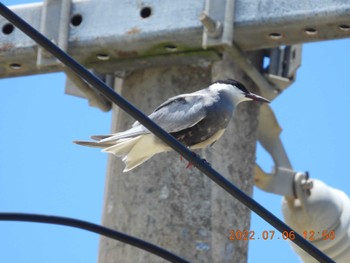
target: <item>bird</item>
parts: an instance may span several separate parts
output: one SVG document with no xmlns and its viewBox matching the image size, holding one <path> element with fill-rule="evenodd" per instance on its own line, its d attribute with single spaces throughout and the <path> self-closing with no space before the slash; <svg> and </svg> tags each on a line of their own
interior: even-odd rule
<svg viewBox="0 0 350 263">
<path fill-rule="evenodd" d="M 215 81 L 206 88 L 192 93 L 178 95 L 168 99 L 156 108 L 148 117 L 175 138 L 191 150 L 201 149 L 213 144 L 222 136 L 232 116 L 237 105 L 244 101 L 256 101 L 264 103 L 269 103 L 270 101 L 263 97 L 250 92 L 247 89 L 243 84 L 238 81 L 230 79 Z M 110 153 L 122 158 L 125 165 L 123 172 L 127 172 L 135 168 L 149 159 L 156 154 L 163 152 L 171 151 L 173 149 L 158 138 L 145 127 L 136 120 L 130 129 L 120 132 L 112 134 L 90 136 L 94 141 L 74 141 L 74 143 L 85 146 L 103 148 L 103 152 Z"/>
</svg>

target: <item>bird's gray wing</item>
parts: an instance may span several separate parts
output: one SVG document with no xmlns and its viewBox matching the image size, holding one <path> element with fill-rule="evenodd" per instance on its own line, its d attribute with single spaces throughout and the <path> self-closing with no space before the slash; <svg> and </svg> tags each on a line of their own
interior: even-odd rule
<svg viewBox="0 0 350 263">
<path fill-rule="evenodd" d="M 184 129 L 192 127 L 206 117 L 206 111 L 203 104 L 208 103 L 208 97 L 197 92 L 195 93 L 179 95 L 169 99 L 156 108 L 154 112 L 148 117 L 151 119 L 169 133 L 180 131 Z M 133 125 L 131 129 L 121 132 L 105 136 L 93 136 L 94 139 L 101 139 L 99 143 L 104 143 L 132 137 L 148 133 L 150 133 L 147 128 L 146 128 L 137 121 Z"/>
<path fill-rule="evenodd" d="M 149 117 L 156 123 L 169 133 L 176 132 L 181 130 L 186 129 L 195 125 L 206 117 L 206 106 L 214 101 L 207 95 L 199 93 L 192 93 L 190 94 L 185 94 L 174 97 L 166 101 L 158 107 L 155 110 Z M 137 126 L 137 123 L 134 124 Z"/>
<path fill-rule="evenodd" d="M 218 100 L 218 96 L 212 96 L 203 90 L 192 93 L 179 95 L 169 99 L 156 108 L 152 114 L 148 116 L 151 119 L 169 133 L 176 132 L 192 127 L 202 120 L 206 117 L 206 107 L 211 105 Z M 108 142 L 136 136 L 149 133 L 148 129 L 136 121 L 129 130 L 117 133 L 102 139 L 100 142 Z"/>
</svg>

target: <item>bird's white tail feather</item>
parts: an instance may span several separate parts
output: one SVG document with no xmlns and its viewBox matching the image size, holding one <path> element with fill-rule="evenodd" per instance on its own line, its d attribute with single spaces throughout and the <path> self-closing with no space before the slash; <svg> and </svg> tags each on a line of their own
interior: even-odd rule
<svg viewBox="0 0 350 263">
<path fill-rule="evenodd" d="M 143 126 L 137 126 L 125 131 L 116 133 L 101 139 L 100 142 L 106 142 L 117 141 L 121 139 L 132 139 L 137 137 L 135 136 L 137 136 L 149 133 L 150 132 L 147 132 Z"/>
<path fill-rule="evenodd" d="M 127 158 L 127 156 L 124 157 L 123 160 L 126 165 L 125 170 L 124 168 L 123 172 L 127 172 L 135 168 L 143 163 L 152 157 L 154 155 L 149 155 L 151 156 L 147 156 L 137 159 L 133 159 Z"/>
<path fill-rule="evenodd" d="M 116 141 L 116 144 L 105 149 L 102 151 L 114 154 L 118 156 L 123 156 L 123 161 L 126 165 L 124 172 L 130 171 L 131 170 L 146 161 L 154 155 L 158 153 L 170 150 L 168 146 L 163 143 L 152 134 L 141 135 L 133 138 L 127 138 Z"/>
<path fill-rule="evenodd" d="M 137 136 L 137 137 L 121 139 L 116 141 L 114 145 L 106 148 L 101 151 L 111 153 L 113 154 L 120 157 L 120 156 L 124 156 L 128 154 L 129 152 L 134 146 L 141 137 L 142 136 Z"/>
<path fill-rule="evenodd" d="M 111 146 L 112 144 L 108 142 L 102 143 L 98 142 L 86 141 L 73 141 L 73 143 L 75 143 L 79 145 L 91 147 L 101 148 L 105 148 Z"/>
</svg>

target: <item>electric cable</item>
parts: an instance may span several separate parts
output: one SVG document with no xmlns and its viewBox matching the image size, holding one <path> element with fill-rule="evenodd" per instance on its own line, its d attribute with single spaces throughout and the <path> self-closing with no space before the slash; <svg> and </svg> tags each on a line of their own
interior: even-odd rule
<svg viewBox="0 0 350 263">
<path fill-rule="evenodd" d="M 213 181 L 231 195 L 237 199 L 279 231 L 282 233 L 286 230 L 289 234 L 292 230 L 295 234 L 295 238 L 290 240 L 293 242 L 317 260 L 321 262 L 334 262 L 328 256 L 318 249 L 282 221 L 246 194 L 206 163 L 206 161 L 195 155 L 186 147 L 165 131 L 151 120 L 143 113 L 117 93 L 70 56 L 58 47 L 43 35 L 22 19 L 0 2 L 0 14 L 7 19 L 23 32 L 48 51 L 92 86 L 107 98 L 118 106 L 130 115 L 172 148 L 201 171 Z"/>
<path fill-rule="evenodd" d="M 125 243 L 139 248 L 149 252 L 158 256 L 168 261 L 176 263 L 188 263 L 190 262 L 162 248 L 150 243 L 140 239 L 136 238 L 106 227 L 100 225 L 85 221 L 77 219 L 72 218 L 49 215 L 32 214 L 22 213 L 6 213 L 0 212 L 0 221 L 14 221 L 31 222 L 52 224 L 68 226 L 85 230 L 99 234 Z"/>
</svg>

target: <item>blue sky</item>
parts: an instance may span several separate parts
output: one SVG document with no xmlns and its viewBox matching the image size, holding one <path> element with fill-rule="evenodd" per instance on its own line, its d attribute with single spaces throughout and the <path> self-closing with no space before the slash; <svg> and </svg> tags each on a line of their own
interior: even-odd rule
<svg viewBox="0 0 350 263">
<path fill-rule="evenodd" d="M 93 222 L 100 223 L 103 200 L 107 155 L 95 150 L 87 150 L 72 144 L 72 140 L 87 138 L 92 134 L 108 133 L 110 128 L 111 114 L 89 107 L 86 100 L 64 94 L 65 76 L 61 73 L 49 74 L 0 80 L 0 89 L 3 98 L 0 107 L 0 211 L 52 214 L 73 217 Z M 283 130 L 282 139 L 294 169 L 298 171 L 309 171 L 311 176 L 320 180 L 333 187 L 350 194 L 350 185 L 346 167 L 349 158 L 350 140 L 350 124 L 349 120 L 350 90 L 349 70 L 350 66 L 350 39 L 307 44 L 303 46 L 302 66 L 297 73 L 297 81 L 291 86 L 271 104 Z M 0 261 L 10 263 L 32 263 L 79 262 L 92 263 L 97 261 L 98 245 L 99 236 L 84 231 L 58 226 L 28 223 L 0 222 Z M 265 257 L 270 262 L 300 262 L 286 241 L 276 240 L 254 240 L 249 243 L 249 263 L 259 262 Z M 281 197 L 261 191 L 255 187 L 254 198 L 271 211 L 281 218 Z M 271 226 L 253 213 L 251 230 L 260 233 L 265 230 L 272 230 Z M 259 146 L 256 160 L 261 166 L 269 171 L 272 166 L 271 160 Z M 22 0 L 2 1 L 6 5 L 30 2 Z"/>
</svg>

